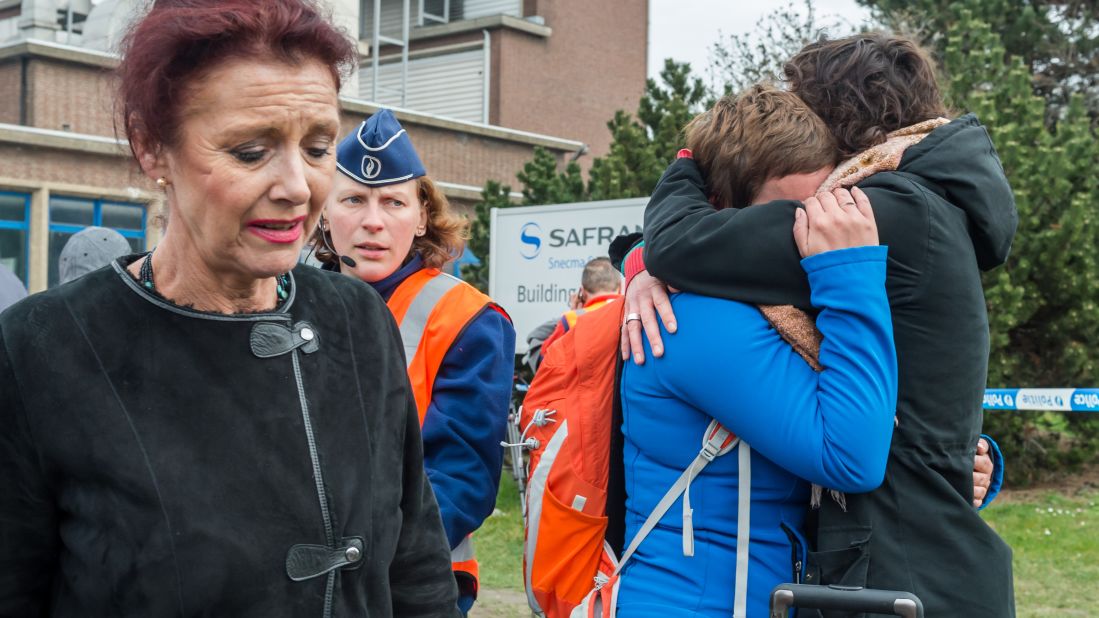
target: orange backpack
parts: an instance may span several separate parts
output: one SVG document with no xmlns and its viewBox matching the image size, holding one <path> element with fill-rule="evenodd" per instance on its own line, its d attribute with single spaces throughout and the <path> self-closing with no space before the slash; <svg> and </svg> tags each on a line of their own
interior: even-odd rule
<svg viewBox="0 0 1099 618">
<path fill-rule="evenodd" d="M 524 428 L 522 439 L 530 449 L 525 511 L 524 579 L 529 604 L 536 613 L 553 618 L 567 616 L 592 589 L 594 578 L 600 571 L 610 576 L 615 566 L 614 553 L 604 542 L 609 520 L 606 513 L 616 368 L 623 302 L 619 300 L 594 311 L 585 313 L 547 352 L 525 398 L 520 415 L 520 426 Z"/>
<path fill-rule="evenodd" d="M 689 496 L 690 482 L 714 459 L 739 446 L 742 494 L 738 510 L 743 522 L 747 523 L 750 488 L 749 447 L 714 420 L 701 438 L 702 447 L 694 461 L 669 490 L 624 551 L 621 562 L 608 538 L 609 509 L 617 519 L 625 505 L 608 503 L 613 434 L 618 431 L 614 411 L 620 330 L 625 302 L 616 302 L 580 316 L 575 325 L 548 350 L 525 398 L 519 420 L 523 429 L 520 442 L 530 450 L 525 509 L 524 582 L 530 607 L 536 615 L 551 618 L 578 616 L 594 618 L 615 616 L 618 579 L 622 567 L 651 530 L 679 497 L 684 496 L 684 555 L 694 555 Z M 746 599 L 747 571 L 747 539 L 738 549 L 737 598 Z M 623 499 L 616 492 L 612 500 Z"/>
</svg>

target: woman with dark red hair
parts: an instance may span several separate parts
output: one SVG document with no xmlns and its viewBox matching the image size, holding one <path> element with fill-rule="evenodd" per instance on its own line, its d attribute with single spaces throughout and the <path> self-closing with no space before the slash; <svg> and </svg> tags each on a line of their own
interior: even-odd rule
<svg viewBox="0 0 1099 618">
<path fill-rule="evenodd" d="M 445 616 L 458 614 L 447 542 L 423 467 L 417 412 L 406 375 L 399 334 L 381 297 L 359 281 L 296 264 L 305 236 L 315 226 L 335 173 L 340 74 L 354 64 L 354 47 L 306 0 L 159 0 L 129 34 L 120 68 L 121 121 L 140 169 L 164 191 L 170 223 L 156 251 L 121 258 L 108 268 L 22 302 L 0 318 L 0 583 L 0 616 Z"/>
</svg>

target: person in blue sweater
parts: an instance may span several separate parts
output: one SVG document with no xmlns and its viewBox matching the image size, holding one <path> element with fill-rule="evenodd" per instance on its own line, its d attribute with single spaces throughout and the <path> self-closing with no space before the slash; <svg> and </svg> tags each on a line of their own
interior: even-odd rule
<svg viewBox="0 0 1099 618">
<path fill-rule="evenodd" d="M 688 486 L 689 506 L 670 508 L 639 545 L 621 573 L 616 611 L 627 617 L 767 616 L 769 592 L 780 582 L 800 582 L 807 547 L 803 534 L 812 483 L 831 489 L 834 499 L 844 499 L 840 492 L 866 492 L 878 487 L 884 477 L 897 399 L 897 365 L 885 281 L 887 248 L 879 245 L 870 203 L 861 191 L 838 189 L 805 199 L 805 210 L 798 210 L 793 232 L 810 284 L 820 333 L 819 372 L 784 339 L 755 305 L 690 293 L 673 294 L 671 300 L 677 319 L 677 335 L 665 338 L 664 354 L 643 364 L 625 363 L 621 383 L 626 493 L 626 540 L 633 539 L 664 496 L 696 456 L 710 421 L 716 420 L 746 443 L 749 463 L 742 471 L 741 457 L 717 457 Z M 789 93 L 774 91 L 734 102 L 720 123 L 727 156 L 749 168 L 728 170 L 736 179 L 750 179 L 747 197 L 755 201 L 779 194 L 803 198 L 814 193 L 835 166 L 835 144 L 822 121 Z M 743 478 L 750 478 L 750 526 L 742 530 L 738 506 Z M 738 542 L 748 536 L 747 562 L 738 563 Z M 738 598 L 737 575 L 747 580 L 742 599 Z M 758 156 L 736 159 L 738 148 Z M 723 181 L 717 171 L 710 179 L 715 187 Z"/>
<path fill-rule="evenodd" d="M 478 569 L 470 536 L 494 510 L 502 463 L 500 443 L 504 438 L 513 377 L 515 333 L 509 316 L 487 296 L 439 269 L 453 257 L 461 254 L 467 221 L 450 211 L 446 198 L 429 178 L 406 132 L 389 110 L 374 114 L 341 142 L 337 150 L 338 169 L 315 240 L 317 258 L 327 267 L 368 283 L 386 301 L 399 325 L 421 422 L 425 469 L 435 494 L 452 553 L 452 565 L 459 585 L 459 608 L 467 613 L 476 598 Z"/>
</svg>

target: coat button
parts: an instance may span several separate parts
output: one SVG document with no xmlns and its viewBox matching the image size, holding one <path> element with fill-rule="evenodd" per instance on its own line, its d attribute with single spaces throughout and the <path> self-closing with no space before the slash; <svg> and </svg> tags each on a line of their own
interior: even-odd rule
<svg viewBox="0 0 1099 618">
<path fill-rule="evenodd" d="M 356 547 L 353 546 L 346 549 L 345 554 L 346 559 L 350 562 L 357 562 L 361 557 L 361 551 Z"/>
<path fill-rule="evenodd" d="M 309 328 L 303 328 L 300 332 L 301 338 L 306 341 L 312 341 L 315 335 L 313 331 Z"/>
</svg>

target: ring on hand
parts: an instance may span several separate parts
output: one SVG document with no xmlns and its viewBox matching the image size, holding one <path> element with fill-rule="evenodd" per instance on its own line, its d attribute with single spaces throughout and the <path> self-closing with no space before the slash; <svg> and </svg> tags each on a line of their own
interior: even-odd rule
<svg viewBox="0 0 1099 618">
<path fill-rule="evenodd" d="M 638 313 L 630 313 L 625 316 L 624 324 L 627 324 L 632 321 L 641 321 L 641 315 Z"/>
<path fill-rule="evenodd" d="M 852 202 L 844 202 L 840 204 L 841 207 L 854 206 L 856 205 L 855 202 L 851 201 Z"/>
</svg>

